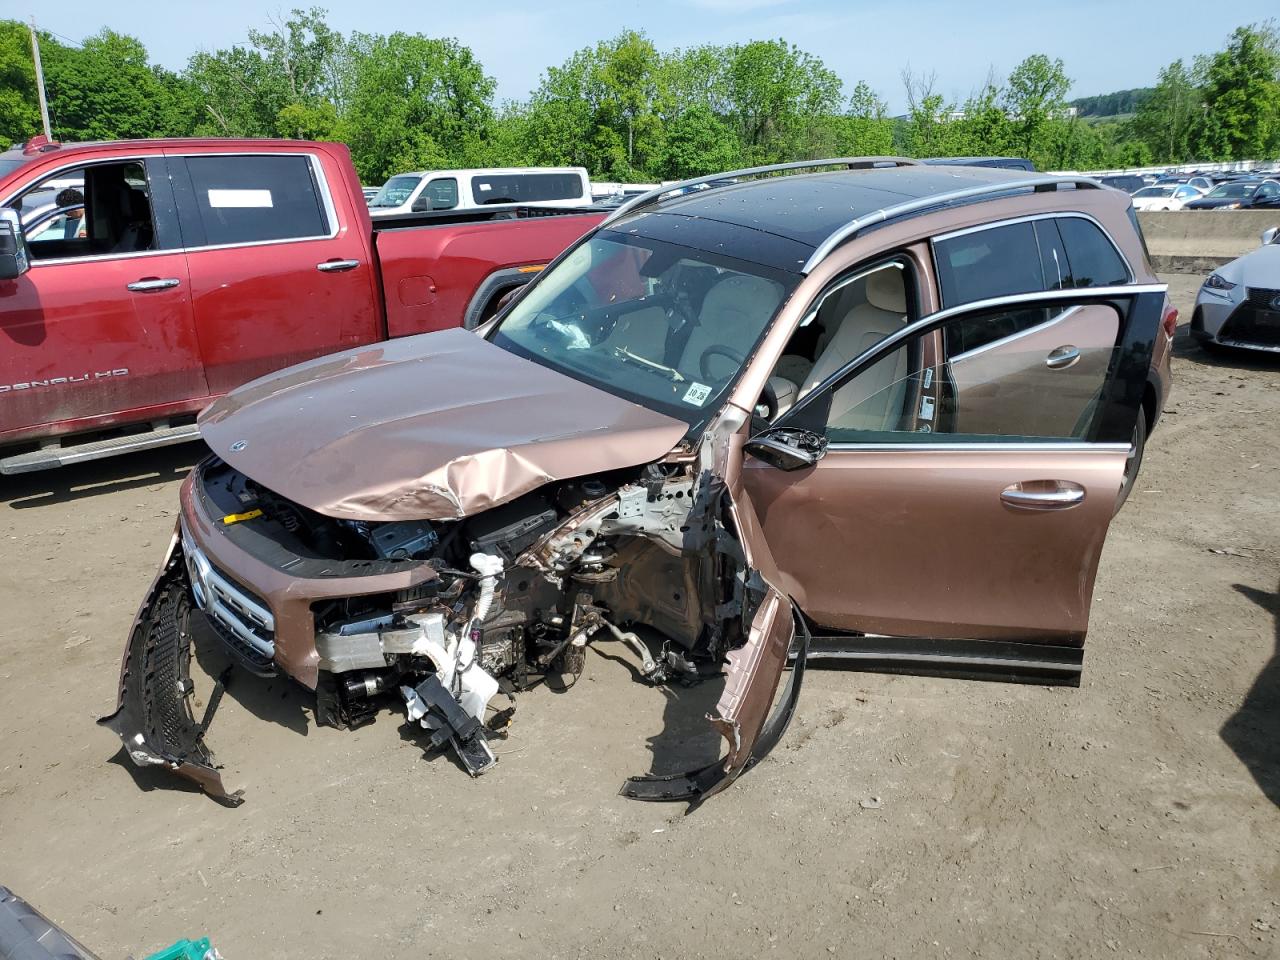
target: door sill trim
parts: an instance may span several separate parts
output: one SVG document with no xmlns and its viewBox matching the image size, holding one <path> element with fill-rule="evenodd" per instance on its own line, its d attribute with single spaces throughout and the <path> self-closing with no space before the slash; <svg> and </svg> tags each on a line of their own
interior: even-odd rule
<svg viewBox="0 0 1280 960">
<path fill-rule="evenodd" d="M 1030 683 L 1079 687 L 1083 663 L 1083 647 L 1004 641 L 896 637 L 879 635 L 815 635 L 810 644 L 808 659 L 813 668 L 833 667 L 863 672 L 891 673 L 1004 682 Z"/>
</svg>

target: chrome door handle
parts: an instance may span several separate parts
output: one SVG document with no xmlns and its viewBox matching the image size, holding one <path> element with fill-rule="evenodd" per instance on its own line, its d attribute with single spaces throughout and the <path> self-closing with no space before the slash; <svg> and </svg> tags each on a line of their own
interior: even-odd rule
<svg viewBox="0 0 1280 960">
<path fill-rule="evenodd" d="M 146 278 L 127 284 L 127 289 L 134 292 L 149 292 L 173 288 L 179 286 L 180 280 L 176 278 Z"/>
<path fill-rule="evenodd" d="M 1062 369 L 1072 366 L 1080 357 L 1080 349 L 1071 345 L 1064 345 L 1056 348 L 1049 353 L 1045 360 L 1045 365 L 1051 369 Z"/>
<path fill-rule="evenodd" d="M 1084 487 L 1071 481 L 1053 480 L 1038 480 L 1014 483 L 1005 488 L 1000 495 L 1001 501 L 1012 507 L 1030 510 L 1053 510 L 1068 509 L 1085 501 L 1086 492 Z"/>
<path fill-rule="evenodd" d="M 356 259 L 348 259 L 346 260 L 331 260 L 322 262 L 317 264 L 317 270 L 324 272 L 339 272 L 354 269 L 360 265 L 360 261 Z"/>
</svg>

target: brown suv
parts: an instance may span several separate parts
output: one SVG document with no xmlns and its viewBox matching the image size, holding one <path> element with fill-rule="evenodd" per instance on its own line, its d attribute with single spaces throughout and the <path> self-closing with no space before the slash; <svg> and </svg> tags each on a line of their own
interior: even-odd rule
<svg viewBox="0 0 1280 960">
<path fill-rule="evenodd" d="M 511 715 L 493 704 L 548 675 L 580 672 L 587 644 L 624 642 L 651 684 L 723 677 L 724 689 L 710 721 L 728 743 L 722 760 L 682 776 L 633 778 L 623 792 L 644 799 L 703 798 L 723 788 L 777 742 L 794 708 L 806 659 L 833 658 L 871 669 L 1078 684 L 1094 577 L 1105 535 L 1168 393 L 1172 310 L 1151 269 L 1126 195 L 1085 179 L 981 168 L 923 166 L 894 158 L 853 158 L 740 171 L 662 188 L 631 202 L 565 253 L 498 316 L 478 330 L 431 333 L 333 355 L 257 380 L 211 406 L 199 423 L 212 455 L 183 484 L 179 528 L 128 640 L 117 712 L 107 720 L 138 763 L 166 764 L 231 803 L 202 738 L 210 716 L 193 719 L 189 664 L 195 642 L 216 643 L 253 674 L 285 673 L 316 693 L 319 722 L 351 726 L 394 697 L 435 747 L 451 748 L 474 775 L 495 762 L 486 741 Z"/>
</svg>

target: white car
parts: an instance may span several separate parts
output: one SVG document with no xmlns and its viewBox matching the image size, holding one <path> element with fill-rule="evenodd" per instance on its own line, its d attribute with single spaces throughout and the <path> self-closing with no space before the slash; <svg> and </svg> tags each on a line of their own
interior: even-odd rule
<svg viewBox="0 0 1280 960">
<path fill-rule="evenodd" d="M 1262 233 L 1262 247 L 1220 268 L 1208 277 L 1199 291 L 1190 326 L 1190 334 L 1207 349 L 1225 346 L 1280 353 L 1280 228 L 1272 227 Z"/>
<path fill-rule="evenodd" d="M 527 204 L 556 207 L 589 206 L 592 202 L 590 182 L 585 167 L 534 167 L 423 171 L 400 174 L 391 177 L 368 202 L 370 215 L 376 218 L 398 214 L 476 208 L 491 205 Z"/>
<path fill-rule="evenodd" d="M 1203 196 L 1205 192 L 1187 183 L 1169 183 L 1144 187 L 1131 194 L 1134 208 L 1140 211 L 1167 210 L 1181 210 L 1187 202 Z"/>
</svg>

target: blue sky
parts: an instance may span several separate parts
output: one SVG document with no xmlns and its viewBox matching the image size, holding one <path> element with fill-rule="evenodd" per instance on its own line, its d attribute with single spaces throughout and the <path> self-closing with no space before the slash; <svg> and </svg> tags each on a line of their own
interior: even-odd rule
<svg viewBox="0 0 1280 960">
<path fill-rule="evenodd" d="M 396 30 L 455 37 L 471 47 L 497 82 L 499 99 L 526 97 L 547 65 L 562 63 L 572 51 L 627 28 L 644 29 L 661 49 L 781 37 L 818 56 L 845 81 L 847 91 L 864 78 L 899 112 L 904 106 L 901 71 L 936 72 L 938 92 L 962 101 L 992 70 L 1002 77 L 1025 56 L 1037 51 L 1065 60 L 1075 97 L 1150 84 L 1162 64 L 1219 48 L 1235 26 L 1264 19 L 1277 11 L 1274 1 L 1232 0 L 1222 20 L 1204 2 L 1109 0 L 946 2 L 942 0 L 686 0 L 619 0 L 610 4 L 563 0 L 472 0 L 466 3 L 433 3 L 428 0 L 388 0 L 358 5 L 334 2 L 327 4 L 330 24 L 343 32 L 389 33 Z M 242 0 L 103 3 L 83 0 L 5 2 L 6 16 L 37 16 L 40 26 L 76 41 L 104 26 L 141 37 L 157 62 L 178 69 L 197 48 L 214 49 L 245 41 L 249 27 L 266 27 L 269 12 L 294 6 L 327 6 L 322 0 L 286 0 L 278 4 Z"/>
</svg>

